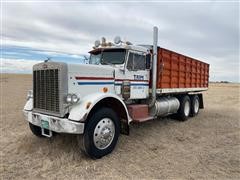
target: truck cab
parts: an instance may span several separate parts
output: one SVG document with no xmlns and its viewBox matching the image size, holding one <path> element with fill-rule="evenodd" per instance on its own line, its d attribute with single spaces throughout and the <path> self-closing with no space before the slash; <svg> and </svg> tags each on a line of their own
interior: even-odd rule
<svg viewBox="0 0 240 180">
<path fill-rule="evenodd" d="M 150 51 L 146 48 L 140 46 L 128 45 L 121 45 L 109 47 L 97 48 L 89 52 L 90 54 L 90 59 L 88 63 L 103 66 L 109 66 L 114 68 L 114 93 L 125 100 L 130 99 L 132 100 L 137 99 L 144 99 L 148 98 L 149 94 L 150 62 Z M 126 90 L 129 85 L 129 91 L 122 93 L 123 88 L 122 87 L 123 83 Z"/>
</svg>

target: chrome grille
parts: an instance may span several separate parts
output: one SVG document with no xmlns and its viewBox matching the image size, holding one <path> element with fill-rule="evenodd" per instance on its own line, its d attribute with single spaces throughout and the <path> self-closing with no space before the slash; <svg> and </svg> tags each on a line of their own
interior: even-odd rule
<svg viewBox="0 0 240 180">
<path fill-rule="evenodd" d="M 58 113 L 60 112 L 59 103 L 59 70 L 57 69 L 47 69 L 45 70 L 34 70 L 33 73 L 33 85 L 34 109 L 42 110 L 46 111 L 50 113 Z"/>
</svg>

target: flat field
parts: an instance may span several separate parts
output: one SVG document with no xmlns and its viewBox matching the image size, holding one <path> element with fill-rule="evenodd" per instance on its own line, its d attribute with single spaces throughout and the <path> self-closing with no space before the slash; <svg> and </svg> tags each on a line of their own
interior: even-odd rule
<svg viewBox="0 0 240 180">
<path fill-rule="evenodd" d="M 1 92 L 1 104 L 0 108 L 1 112 L 0 127 L 0 154 L 1 158 L 0 175 L 2 179 L 91 179 L 105 179 L 114 178 L 121 179 L 150 179 L 154 178 L 167 179 L 240 179 L 240 84 L 210 84 L 209 90 L 204 93 L 205 109 L 201 110 L 198 116 L 182 122 L 168 118 L 160 119 L 139 124 L 133 124 L 130 128 L 130 136 L 121 135 L 118 143 L 114 151 L 109 155 L 97 160 L 90 159 L 81 152 L 78 147 L 75 135 L 62 134 L 50 139 L 44 138 L 37 138 L 30 132 L 27 121 L 25 121 L 22 114 L 22 110 L 25 103 L 27 90 L 31 88 L 31 75 L 23 75 L 3 74 L 0 80 Z"/>
</svg>

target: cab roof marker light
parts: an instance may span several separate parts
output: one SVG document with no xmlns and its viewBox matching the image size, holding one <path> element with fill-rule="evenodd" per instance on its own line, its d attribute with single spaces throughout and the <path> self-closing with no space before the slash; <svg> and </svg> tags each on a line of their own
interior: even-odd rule
<svg viewBox="0 0 240 180">
<path fill-rule="evenodd" d="M 120 36 L 116 36 L 114 39 L 114 43 L 116 44 L 120 44 L 122 42 Z"/>
<path fill-rule="evenodd" d="M 128 41 L 124 42 L 127 44 L 125 45 L 134 45 L 130 42 Z"/>
<path fill-rule="evenodd" d="M 106 46 L 107 45 L 106 40 L 106 38 L 104 37 L 102 37 L 102 41 L 101 46 Z"/>
<path fill-rule="evenodd" d="M 98 40 L 95 41 L 95 46 L 96 48 L 100 46 L 100 41 Z"/>
<path fill-rule="evenodd" d="M 111 42 L 108 42 L 107 45 L 108 46 L 112 46 L 115 45 Z"/>
</svg>

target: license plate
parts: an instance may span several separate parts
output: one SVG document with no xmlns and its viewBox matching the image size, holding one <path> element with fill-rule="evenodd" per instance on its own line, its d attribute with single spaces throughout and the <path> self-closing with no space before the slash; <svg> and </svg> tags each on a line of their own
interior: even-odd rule
<svg viewBox="0 0 240 180">
<path fill-rule="evenodd" d="M 47 117 L 42 117 L 41 120 L 41 124 L 42 128 L 47 129 L 49 129 L 49 121 Z"/>
</svg>

